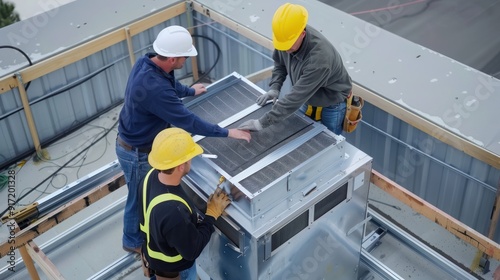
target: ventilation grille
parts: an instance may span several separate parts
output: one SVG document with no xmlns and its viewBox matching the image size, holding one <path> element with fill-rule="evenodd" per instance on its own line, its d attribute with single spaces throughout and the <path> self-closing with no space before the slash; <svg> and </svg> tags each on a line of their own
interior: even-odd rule
<svg viewBox="0 0 500 280">
<path fill-rule="evenodd" d="M 298 233 L 304 229 L 308 226 L 309 210 L 307 210 L 285 226 L 273 234 L 271 240 L 271 250 L 273 251 L 286 242 Z"/>
<path fill-rule="evenodd" d="M 238 79 L 237 80 L 233 80 L 221 85 L 217 84 L 206 93 L 191 99 L 184 99 L 184 102 L 189 109 L 191 111 L 205 121 L 216 124 L 238 113 L 256 103 L 256 98 L 262 94 L 246 83 Z"/>
<path fill-rule="evenodd" d="M 242 186 L 243 186 L 252 193 L 256 193 L 261 188 L 268 185 L 273 181 L 295 168 L 323 150 L 330 145 L 335 144 L 335 139 L 327 134 L 322 133 L 307 141 L 296 149 L 292 151 L 278 160 L 267 166 L 240 182 Z"/>
<path fill-rule="evenodd" d="M 206 153 L 216 154 L 218 158 L 212 161 L 230 175 L 234 176 L 239 173 L 282 146 L 310 130 L 310 122 L 295 113 L 281 122 L 260 131 L 252 133 L 252 139 L 249 143 L 239 140 L 224 138 L 207 137 L 198 142 L 204 149 Z M 265 113 L 270 110 L 272 106 L 265 106 L 248 115 L 244 118 L 233 124 L 229 127 L 236 127 L 241 123 L 250 119 L 257 119 Z"/>
<path fill-rule="evenodd" d="M 346 182 L 346 183 L 329 195 L 323 199 L 314 206 L 314 219 L 315 221 L 339 204 L 347 198 L 348 188 L 348 182 Z"/>
</svg>

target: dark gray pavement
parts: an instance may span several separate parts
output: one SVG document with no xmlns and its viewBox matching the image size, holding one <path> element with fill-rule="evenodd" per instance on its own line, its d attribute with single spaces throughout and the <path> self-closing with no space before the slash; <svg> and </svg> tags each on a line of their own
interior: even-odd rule
<svg viewBox="0 0 500 280">
<path fill-rule="evenodd" d="M 500 1 L 494 0 L 480 0 L 474 1 L 458 0 L 329 0 L 319 0 L 322 2 L 380 27 L 390 32 L 435 51 L 494 77 L 500 78 Z"/>
</svg>

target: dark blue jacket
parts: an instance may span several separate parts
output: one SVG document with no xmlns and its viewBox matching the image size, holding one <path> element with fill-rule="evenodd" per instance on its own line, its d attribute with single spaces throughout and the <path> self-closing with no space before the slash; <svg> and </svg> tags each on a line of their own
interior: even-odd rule
<svg viewBox="0 0 500 280">
<path fill-rule="evenodd" d="M 119 116 L 119 124 L 118 131 L 120 136 L 125 142 L 134 147 L 141 148 L 146 148 L 151 147 L 155 136 L 161 131 L 171 125 L 177 127 L 181 128 L 192 134 L 214 137 L 228 137 L 228 130 L 217 125 L 204 121 L 189 110 L 184 106 L 180 98 L 194 95 L 195 90 L 179 83 L 174 77 L 173 72 L 167 73 L 149 59 L 156 55 L 153 53 L 148 53 L 137 61 L 133 67 L 127 83 L 124 99 L 124 104 Z"/>
</svg>

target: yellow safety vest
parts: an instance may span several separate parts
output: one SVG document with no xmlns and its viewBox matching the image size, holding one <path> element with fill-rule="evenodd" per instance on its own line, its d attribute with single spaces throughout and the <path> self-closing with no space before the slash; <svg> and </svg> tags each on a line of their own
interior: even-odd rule
<svg viewBox="0 0 500 280">
<path fill-rule="evenodd" d="M 146 244 L 148 256 L 152 258 L 160 260 L 165 262 L 172 263 L 180 261 L 183 257 L 179 254 L 174 256 L 168 256 L 161 252 L 156 251 L 152 250 L 149 246 L 150 238 L 150 215 L 153 208 L 160 203 L 173 200 L 178 201 L 184 204 L 189 210 L 192 214 L 192 211 L 189 205 L 184 199 L 177 195 L 169 193 L 160 195 L 153 198 L 146 208 L 146 200 L 148 179 L 154 168 L 147 173 L 147 174 L 144 180 L 143 187 L 143 209 L 144 225 L 140 223 L 140 229 L 146 234 L 147 242 Z"/>
</svg>

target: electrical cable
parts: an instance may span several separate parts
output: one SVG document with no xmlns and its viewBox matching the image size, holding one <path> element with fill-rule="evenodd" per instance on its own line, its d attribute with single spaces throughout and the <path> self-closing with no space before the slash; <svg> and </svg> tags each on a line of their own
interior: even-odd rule
<svg viewBox="0 0 500 280">
<path fill-rule="evenodd" d="M 4 188 L 8 186 L 9 182 L 9 175 L 7 170 L 11 170 L 15 167 L 14 166 L 10 166 L 10 167 L 2 171 L 2 173 L 0 173 L 0 192 L 3 191 Z M 22 169 L 22 166 L 21 167 Z"/>
<path fill-rule="evenodd" d="M 118 123 L 118 119 L 104 134 L 95 141 L 90 144 L 87 148 L 81 151 L 69 160 L 50 175 L 43 180 L 38 184 L 27 192 L 18 198 L 14 203 L 15 204 L 16 204 L 21 200 L 34 191 L 48 180 L 51 179 L 56 174 L 69 164 L 71 162 L 85 152 L 91 147 L 107 136 L 113 129 Z M 9 209 L 10 208 L 6 208 L 5 210 L 0 213 L 0 217 L 4 215 Z"/>
<path fill-rule="evenodd" d="M 50 180 L 46 186 L 44 190 L 40 191 L 41 190 L 35 190 L 40 193 L 40 195 L 32 200 L 32 202 L 28 203 L 18 203 L 19 206 L 24 206 L 29 205 L 33 202 L 36 201 L 42 197 L 42 195 L 47 195 L 51 194 L 51 192 L 47 192 L 47 190 L 50 186 L 51 187 L 58 190 L 66 186 L 68 182 L 68 180 L 67 175 L 61 173 L 57 173 L 52 176 Z M 65 181 L 60 188 L 54 185 L 53 181 L 57 176 L 62 176 L 65 180 Z M 25 189 L 19 194 L 21 195 L 27 189 Z"/>
<path fill-rule="evenodd" d="M 64 154 L 56 158 L 52 158 L 48 159 L 44 158 L 42 154 L 39 159 L 44 162 L 49 162 L 59 167 L 54 161 L 56 161 L 62 158 L 67 156 L 68 154 L 72 153 L 78 149 L 83 146 L 88 142 L 92 142 L 99 135 L 109 129 L 101 126 L 94 126 L 70 137 L 65 138 L 64 140 L 53 144 L 51 147 L 54 148 L 66 142 L 74 139 L 81 136 L 82 135 L 89 132 L 90 131 L 99 127 L 102 131 L 95 133 L 94 137 L 86 140 L 77 147 L 73 147 L 71 151 Z M 39 169 L 41 170 L 44 168 L 48 168 L 49 166 Z M 90 125 L 88 126 L 92 126 L 94 125 Z"/>
<path fill-rule="evenodd" d="M 115 108 L 123 103 L 123 99 L 116 102 L 105 108 L 97 113 L 91 117 L 73 127 L 72 127 L 53 136 L 42 143 L 41 142 L 41 146 L 48 146 L 60 139 L 60 138 L 72 133 L 77 130 L 81 128 L 92 121 L 96 119 L 101 115 Z M 33 150 L 29 150 L 17 155 L 17 156 L 4 164 L 0 166 L 0 170 L 4 169 L 8 166 L 12 164 L 25 158 L 33 155 Z"/>
<path fill-rule="evenodd" d="M 387 7 L 375 9 L 368 10 L 355 12 L 349 13 L 352 15 L 357 15 L 370 13 L 371 14 L 375 12 L 383 11 L 388 10 L 394 9 L 398 9 L 402 7 L 428 1 L 429 0 L 417 0 L 410 2 L 396 5 L 392 5 Z"/>
<path fill-rule="evenodd" d="M 70 90 L 80 85 L 96 76 L 109 68 L 115 64 L 110 64 L 94 72 L 89 74 L 78 80 L 63 86 L 55 91 L 29 101 L 30 106 L 34 105 L 49 98 L 53 97 Z M 0 116 L 0 121 L 20 111 L 24 110 L 24 107 L 21 106 L 10 111 Z M 26 89 L 27 91 L 27 86 Z"/>
<path fill-rule="evenodd" d="M 8 175 L 2 174 L 0 174 L 0 191 L 2 191 L 8 184 Z"/>
<path fill-rule="evenodd" d="M 222 54 L 220 47 L 217 43 L 216 41 L 209 37 L 202 35 L 192 35 L 192 37 L 197 37 L 205 39 L 213 43 L 217 50 L 217 56 L 215 61 L 213 65 L 200 77 L 190 85 L 190 87 L 195 84 L 199 82 L 208 76 L 209 73 L 214 69 L 218 62 L 221 56 L 221 52 Z"/>
<path fill-rule="evenodd" d="M 0 49 L 4 48 L 8 48 L 13 49 L 21 53 L 27 60 L 30 66 L 34 65 L 33 64 L 31 60 L 27 54 L 22 50 L 16 47 L 8 45 L 0 45 Z M 31 80 L 30 83 L 29 81 L 25 87 L 25 89 L 26 91 L 29 87 L 31 83 Z"/>
</svg>

